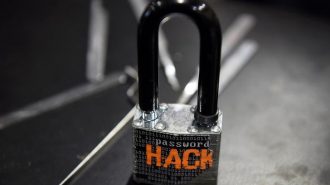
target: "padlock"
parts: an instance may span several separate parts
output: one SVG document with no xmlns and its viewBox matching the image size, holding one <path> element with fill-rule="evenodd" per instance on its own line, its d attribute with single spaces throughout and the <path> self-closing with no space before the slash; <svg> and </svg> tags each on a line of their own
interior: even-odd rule
<svg viewBox="0 0 330 185">
<path fill-rule="evenodd" d="M 206 3 L 200 0 L 158 0 L 150 3 L 144 12 L 140 21 L 138 29 L 138 66 L 139 88 L 139 103 L 133 121 L 133 149 L 134 153 L 133 176 L 134 181 L 138 184 L 166 184 L 213 185 L 217 184 L 220 150 L 220 145 L 222 129 L 222 114 L 218 108 L 218 96 L 220 65 L 221 39 L 221 32 L 219 23 L 215 14 Z M 160 24 L 165 17 L 173 13 L 180 13 L 189 17 L 196 24 L 200 34 L 200 67 L 198 87 L 198 98 L 197 105 L 193 106 L 181 104 L 159 104 L 158 99 L 158 32 Z"/>
</svg>

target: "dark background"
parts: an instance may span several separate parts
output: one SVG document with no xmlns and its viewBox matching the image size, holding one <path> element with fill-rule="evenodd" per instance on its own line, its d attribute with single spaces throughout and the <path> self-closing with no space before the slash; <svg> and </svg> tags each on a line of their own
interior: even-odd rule
<svg viewBox="0 0 330 185">
<path fill-rule="evenodd" d="M 247 37 L 258 42 L 259 50 L 251 62 L 236 78 L 220 97 L 219 104 L 224 114 L 224 131 L 221 152 L 220 184 L 270 184 L 274 185 L 289 184 L 315 184 L 326 185 L 330 184 L 330 134 L 329 96 L 330 62 L 330 41 L 329 2 L 320 0 L 312 1 L 257 0 L 251 1 L 231 0 L 224 1 L 208 0 L 210 4 L 216 12 L 224 30 L 243 12 L 256 16 L 257 24 Z M 7 0 L 0 3 L 0 115 L 5 115 L 22 107 L 88 82 L 85 76 L 90 7 L 90 0 L 69 0 L 63 1 L 47 0 L 13 1 Z M 30 184 L 58 184 L 103 138 L 132 107 L 125 94 L 129 84 L 113 87 L 60 108 L 20 122 L 0 131 L 0 184 L 7 185 Z M 108 0 L 103 4 L 110 12 L 110 28 L 109 32 L 106 70 L 107 74 L 123 70 L 126 65 L 136 66 L 136 32 L 137 22 L 127 1 Z M 130 175 L 131 165 L 131 131 L 128 126 L 122 136 L 75 184 L 126 184 Z M 180 82 L 184 86 L 194 73 L 198 60 L 198 43 L 197 32 L 193 24 L 182 17 L 168 22 L 164 27 L 170 46 L 171 55 L 182 54 L 174 59 Z M 162 101 L 175 102 L 179 94 L 171 90 L 162 73 L 160 73 L 160 96 Z"/>
</svg>

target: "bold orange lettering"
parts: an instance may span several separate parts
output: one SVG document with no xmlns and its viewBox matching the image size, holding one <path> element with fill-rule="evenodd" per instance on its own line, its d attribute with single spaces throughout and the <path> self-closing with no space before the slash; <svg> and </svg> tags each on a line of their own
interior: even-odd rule
<svg viewBox="0 0 330 185">
<path fill-rule="evenodd" d="M 190 154 L 194 154 L 196 156 L 200 156 L 200 154 L 199 150 L 195 149 L 189 149 L 185 151 L 183 155 L 183 159 L 182 164 L 184 168 L 184 169 L 191 170 L 198 169 L 196 168 L 200 165 L 200 161 L 196 160 L 194 165 L 189 165 L 189 158 Z"/>
<path fill-rule="evenodd" d="M 174 164 L 176 169 L 180 169 L 181 167 L 181 160 L 178 154 L 178 153 L 177 149 L 171 149 L 169 154 L 165 161 L 165 163 L 163 167 L 165 167 L 166 168 L 172 164 Z"/>
<path fill-rule="evenodd" d="M 212 166 L 213 162 L 213 157 L 212 159 L 213 152 L 206 149 L 202 149 L 201 154 L 201 167 L 199 168 L 204 169 L 206 169 L 206 165 L 209 164 L 210 168 Z"/>
<path fill-rule="evenodd" d="M 152 165 L 152 159 L 153 157 L 156 158 L 156 166 L 161 166 L 161 148 L 160 146 L 156 146 L 156 153 L 153 153 L 152 150 L 152 145 L 148 144 L 146 146 L 146 152 L 147 158 L 146 161 L 147 159 L 146 163 L 149 165 Z"/>
</svg>

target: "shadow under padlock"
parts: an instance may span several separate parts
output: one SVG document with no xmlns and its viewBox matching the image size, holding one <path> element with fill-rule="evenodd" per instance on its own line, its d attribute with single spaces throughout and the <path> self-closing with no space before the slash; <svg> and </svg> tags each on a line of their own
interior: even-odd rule
<svg viewBox="0 0 330 185">
<path fill-rule="evenodd" d="M 213 185 L 217 184 L 218 170 L 220 150 L 220 144 L 222 129 L 222 114 L 218 109 L 218 98 L 220 63 L 221 35 L 220 26 L 215 14 L 206 3 L 200 0 L 156 0 L 149 4 L 143 14 L 139 24 L 138 33 L 138 67 L 139 89 L 139 99 L 132 125 L 133 127 L 133 143 L 134 157 L 133 174 L 128 184 L 168 184 Z M 197 106 L 193 106 L 182 104 L 159 104 L 158 99 L 158 37 L 159 25 L 163 19 L 173 13 L 182 13 L 192 19 L 199 29 L 200 37 L 200 69 L 198 87 L 198 95 Z"/>
<path fill-rule="evenodd" d="M 133 178 L 133 175 L 131 175 L 126 185 L 147 185 L 149 184 L 137 183 L 135 182 Z"/>
</svg>

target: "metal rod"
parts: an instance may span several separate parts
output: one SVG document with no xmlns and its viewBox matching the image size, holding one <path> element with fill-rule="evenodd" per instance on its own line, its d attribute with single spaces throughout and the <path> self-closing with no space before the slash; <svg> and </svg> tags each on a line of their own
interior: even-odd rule
<svg viewBox="0 0 330 185">
<path fill-rule="evenodd" d="M 222 51 L 221 60 L 224 60 L 233 49 L 253 27 L 254 26 L 256 21 L 255 20 L 254 16 L 247 14 L 243 14 L 238 17 L 234 22 L 226 31 L 223 36 Z M 181 103 L 188 102 L 191 97 L 197 92 L 198 86 L 199 69 L 197 68 L 196 72 L 190 81 L 188 82 L 179 98 L 178 99 L 178 103 Z"/>
<path fill-rule="evenodd" d="M 87 54 L 86 75 L 87 79 L 91 82 L 98 82 L 102 81 L 105 77 L 105 69 L 106 57 L 107 43 L 109 24 L 109 14 L 103 5 L 103 0 L 91 0 L 90 14 L 89 37 Z"/>
<path fill-rule="evenodd" d="M 87 155 L 71 173 L 59 184 L 61 185 L 65 185 L 72 184 L 77 178 L 89 163 L 96 160 L 100 153 L 108 146 L 113 143 L 113 142 L 115 138 L 119 133 L 123 131 L 123 129 L 133 117 L 135 112 L 135 107 L 128 112 L 128 113 L 110 132 L 91 152 Z"/>
<path fill-rule="evenodd" d="M 126 78 L 124 74 L 119 72 L 111 74 L 107 77 L 101 82 L 97 83 L 91 83 L 76 87 L 56 95 L 36 102 L 32 104 L 10 113 L 1 117 L 0 118 L 0 130 L 13 125 L 19 122 L 39 115 L 45 112 L 53 110 L 64 106 L 68 104 L 102 91 L 109 88 L 122 83 Z"/>
<path fill-rule="evenodd" d="M 223 91 L 228 85 L 248 63 L 257 51 L 258 47 L 258 45 L 255 41 L 249 40 L 243 42 L 233 54 L 227 58 L 225 63 L 222 68 L 220 81 L 219 82 L 219 96 Z M 188 103 L 194 105 L 195 104 L 197 100 L 197 96 L 193 96 L 195 97 Z"/>
</svg>

